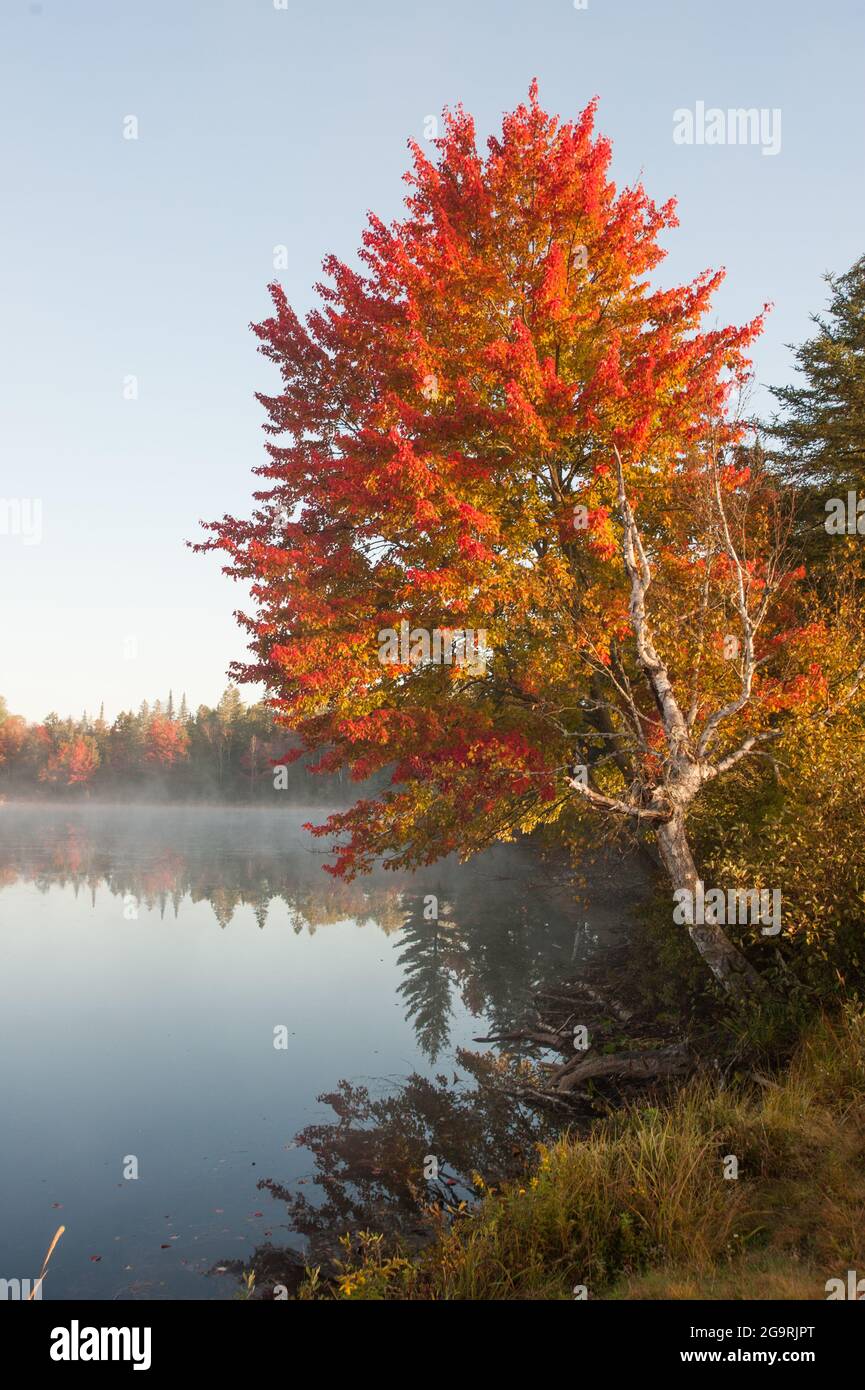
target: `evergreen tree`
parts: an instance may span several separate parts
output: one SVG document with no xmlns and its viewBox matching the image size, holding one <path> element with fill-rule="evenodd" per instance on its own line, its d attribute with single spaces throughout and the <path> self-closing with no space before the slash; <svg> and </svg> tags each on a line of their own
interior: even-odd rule
<svg viewBox="0 0 865 1390">
<path fill-rule="evenodd" d="M 798 370 L 804 377 L 804 384 L 772 389 L 785 412 L 773 422 L 772 433 L 780 444 L 780 460 L 788 478 L 813 497 L 844 496 L 849 489 L 865 492 L 865 255 L 842 276 L 826 275 L 831 294 L 827 316 L 812 315 L 818 333 L 793 350 Z"/>
<path fill-rule="evenodd" d="M 223 694 L 218 705 L 218 715 L 223 726 L 229 728 L 239 721 L 243 713 L 243 705 L 239 692 L 235 686 L 228 686 Z"/>
<path fill-rule="evenodd" d="M 433 1063 L 449 1042 L 452 1007 L 452 981 L 444 946 L 442 925 L 436 920 L 427 921 L 416 916 L 407 920 L 400 942 L 402 948 L 397 960 L 405 975 L 398 989 L 407 1006 L 406 1018 L 414 1027 L 419 1047 Z"/>
</svg>

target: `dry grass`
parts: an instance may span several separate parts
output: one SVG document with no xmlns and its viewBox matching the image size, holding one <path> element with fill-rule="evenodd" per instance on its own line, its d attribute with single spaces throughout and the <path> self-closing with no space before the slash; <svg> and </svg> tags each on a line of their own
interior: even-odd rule
<svg viewBox="0 0 865 1390">
<path fill-rule="evenodd" d="M 28 1295 L 28 1301 L 36 1299 L 47 1270 L 52 1255 L 58 1243 L 65 1231 L 65 1226 L 61 1225 L 56 1231 L 45 1256 L 39 1276 L 29 1294 Z"/>
</svg>

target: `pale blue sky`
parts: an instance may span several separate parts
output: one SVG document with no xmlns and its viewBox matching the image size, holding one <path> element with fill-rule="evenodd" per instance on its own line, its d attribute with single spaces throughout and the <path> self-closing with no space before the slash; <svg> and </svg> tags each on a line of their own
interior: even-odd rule
<svg viewBox="0 0 865 1390">
<path fill-rule="evenodd" d="M 325 252 L 353 256 L 368 207 L 389 218 L 400 211 L 408 136 L 423 138 L 424 118 L 461 99 L 485 137 L 538 77 L 543 105 L 570 118 L 597 92 L 600 128 L 614 141 L 614 175 L 621 184 L 642 176 L 653 198 L 678 197 L 681 228 L 669 236 L 660 281 L 685 280 L 707 266 L 725 265 L 729 276 L 716 304 L 720 319 L 742 322 L 768 299 L 776 306 L 755 356 L 758 381 L 780 383 L 791 375 L 787 344 L 808 334 L 808 313 L 824 306 L 823 271 L 842 270 L 864 251 L 865 9 L 859 0 L 756 0 L 590 0 L 582 11 L 569 0 L 330 1 L 199 0 L 0 0 L 0 499 L 42 499 L 42 543 L 0 531 L 0 689 L 12 709 L 31 718 L 92 710 L 104 699 L 107 713 L 185 688 L 192 703 L 216 701 L 229 660 L 245 652 L 231 615 L 242 593 L 219 573 L 217 557 L 196 557 L 182 545 L 201 518 L 246 509 L 263 446 L 255 389 L 273 389 L 274 371 L 257 353 L 247 322 L 267 314 L 274 245 L 288 246 L 290 270 L 278 274 L 296 308 L 307 310 Z M 708 106 L 781 108 L 783 146 L 774 158 L 750 147 L 675 145 L 673 111 L 701 101 Z M 123 400 L 124 377 L 138 377 L 139 399 Z M 127 115 L 139 119 L 139 140 L 122 139 Z M 137 656 L 123 655 L 129 637 L 137 639 Z"/>
</svg>

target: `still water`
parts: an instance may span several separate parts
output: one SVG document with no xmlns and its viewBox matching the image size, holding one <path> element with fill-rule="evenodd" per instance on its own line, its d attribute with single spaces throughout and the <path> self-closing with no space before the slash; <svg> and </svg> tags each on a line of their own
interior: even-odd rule
<svg viewBox="0 0 865 1390">
<path fill-rule="evenodd" d="M 461 866 L 451 859 L 414 875 L 383 873 L 345 885 L 322 872 L 327 852 L 301 826 L 326 817 L 320 810 L 0 805 L 0 1278 L 35 1278 L 57 1225 L 67 1226 L 44 1283 L 44 1299 L 230 1298 L 238 1285 L 214 1270 L 247 1258 L 264 1243 L 303 1245 L 259 1179 L 268 1178 L 315 1198 L 310 1154 L 293 1136 L 326 1113 L 316 1098 L 344 1078 L 382 1094 L 412 1073 L 432 1076 L 453 1070 L 456 1049 L 489 1032 L 506 1031 L 519 1019 L 534 984 L 574 974 L 582 961 L 618 938 L 632 892 L 620 865 L 592 871 L 587 906 L 576 906 L 564 870 L 551 868 L 525 846 L 500 846 Z M 438 898 L 438 921 L 429 919 L 429 894 Z"/>
</svg>

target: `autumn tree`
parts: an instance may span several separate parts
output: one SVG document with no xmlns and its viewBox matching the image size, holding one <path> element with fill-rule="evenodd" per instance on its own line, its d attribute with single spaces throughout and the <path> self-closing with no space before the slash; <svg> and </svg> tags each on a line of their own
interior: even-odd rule
<svg viewBox="0 0 865 1390">
<path fill-rule="evenodd" d="M 5 708 L 5 704 L 0 696 L 0 767 L 13 762 L 20 754 L 24 746 L 27 735 L 27 728 L 26 721 L 20 716 L 8 714 Z"/>
<path fill-rule="evenodd" d="M 540 109 L 535 87 L 481 154 L 469 115 L 449 112 L 433 158 L 415 144 L 406 217 L 388 226 L 371 215 L 356 267 L 328 257 L 318 306 L 301 322 L 278 285 L 271 286 L 274 314 L 254 327 L 262 352 L 281 372 L 278 393 L 258 396 L 267 413 L 267 459 L 256 471 L 264 481 L 250 519 L 222 518 L 199 548 L 226 551 L 226 572 L 251 584 L 252 611 L 240 616 L 253 655 L 232 669 L 235 681 L 263 681 L 276 715 L 327 772 L 347 767 L 356 780 L 388 768 L 392 784 L 316 829 L 340 837 L 334 872 L 351 876 L 375 862 L 413 866 L 457 850 L 462 856 L 541 825 L 567 827 L 588 813 L 621 819 L 653 834 L 673 887 L 692 888 L 698 878 L 687 836 L 688 811 L 704 785 L 765 750 L 782 722 L 830 700 L 813 634 L 801 630 L 796 594 L 801 574 L 789 549 L 789 523 L 770 478 L 741 464 L 747 433 L 734 408 L 762 317 L 740 328 L 703 326 L 722 274 L 705 272 L 691 284 L 660 289 L 649 282 L 663 255 L 658 238 L 677 223 L 672 201 L 657 207 L 640 184 L 619 190 L 609 178 L 610 145 L 594 132 L 594 102 L 575 123 L 560 123 Z M 716 921 L 690 922 L 691 937 L 718 980 L 736 996 L 758 987 L 758 976 Z M 456 659 L 432 634 L 485 633 L 483 662 Z"/>
<path fill-rule="evenodd" d="M 185 761 L 188 755 L 189 740 L 185 729 L 167 714 L 153 714 L 150 720 L 145 735 L 143 754 L 144 762 L 150 767 L 168 768 Z"/>
<path fill-rule="evenodd" d="M 99 753 L 95 740 L 91 737 L 76 735 L 62 742 L 49 757 L 39 776 L 41 780 L 51 783 L 62 783 L 69 786 L 87 784 L 92 778 L 99 764 Z"/>
</svg>

